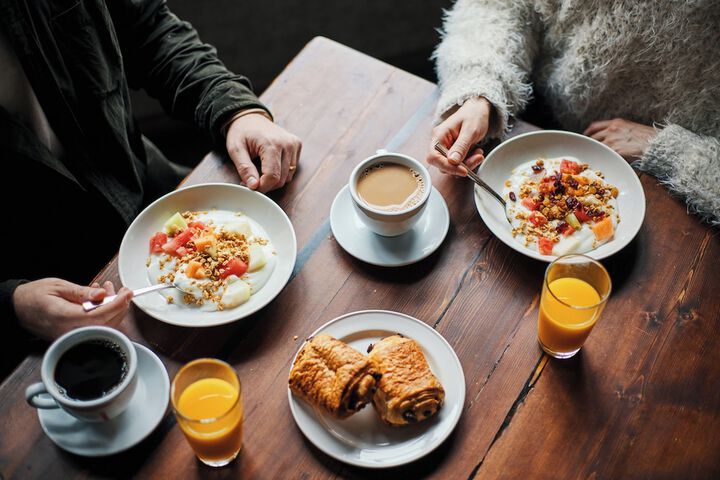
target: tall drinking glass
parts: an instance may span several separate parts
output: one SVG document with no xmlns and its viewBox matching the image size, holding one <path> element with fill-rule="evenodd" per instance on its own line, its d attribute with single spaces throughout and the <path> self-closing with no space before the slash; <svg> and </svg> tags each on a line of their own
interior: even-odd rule
<svg viewBox="0 0 720 480">
<path fill-rule="evenodd" d="M 217 467 L 227 465 L 237 456 L 242 447 L 242 434 L 243 412 L 241 384 L 235 371 L 230 365 L 219 360 L 206 358 L 192 361 L 181 368 L 173 380 L 171 392 L 172 405 L 179 425 L 190 445 L 199 459 L 207 465 Z"/>
<path fill-rule="evenodd" d="M 606 304 L 611 290 L 611 280 L 607 270 L 597 261 L 582 254 L 570 254 L 558 258 L 547 267 L 544 279 L 540 303 L 538 325 L 538 339 L 541 347 L 550 356 L 561 359 L 572 357 L 579 351 L 596 323 Z"/>
</svg>

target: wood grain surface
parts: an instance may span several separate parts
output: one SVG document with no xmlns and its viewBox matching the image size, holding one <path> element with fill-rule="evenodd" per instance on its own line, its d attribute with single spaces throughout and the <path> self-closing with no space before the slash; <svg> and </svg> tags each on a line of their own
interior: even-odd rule
<svg viewBox="0 0 720 480">
<path fill-rule="evenodd" d="M 0 477 L 5 478 L 167 477 L 290 478 L 711 478 L 720 476 L 720 319 L 719 272 L 720 244 L 716 232 L 686 213 L 684 205 L 649 177 L 642 177 L 649 212 L 637 239 L 605 263 L 615 284 L 611 301 L 581 354 L 569 361 L 549 360 L 536 345 L 537 306 L 545 264 L 526 258 L 498 241 L 481 222 L 472 200 L 472 182 L 432 172 L 434 185 L 448 204 L 452 224 L 445 242 L 433 255 L 415 265 L 393 269 L 370 266 L 347 255 L 332 237 L 328 217 L 333 198 L 346 183 L 353 166 L 382 147 L 423 159 L 428 149 L 437 91 L 433 84 L 326 39 L 317 37 L 292 61 L 261 98 L 271 107 L 278 123 L 303 139 L 302 161 L 292 184 L 270 195 L 289 215 L 297 234 L 299 256 L 292 279 L 273 303 L 251 317 L 227 326 L 199 329 L 175 327 L 153 320 L 134 307 L 118 328 L 160 355 L 171 377 L 184 362 L 204 355 L 227 359 L 237 370 L 242 381 L 246 415 L 243 452 L 231 466 L 214 471 L 197 462 L 169 411 L 151 436 L 125 453 L 102 459 L 86 459 L 61 451 L 42 433 L 35 410 L 26 405 L 22 391 L 39 377 L 40 356 L 29 356 L 0 387 Z M 387 309 L 409 314 L 436 328 L 454 348 L 464 368 L 467 391 L 463 415 L 454 433 L 435 452 L 409 465 L 378 472 L 347 466 L 325 455 L 304 438 L 293 421 L 287 402 L 287 376 L 292 358 L 307 334 L 338 315 L 363 309 Z M 183 183 L 240 182 L 230 162 L 211 153 Z M 119 282 L 115 259 L 97 277 Z M 535 128 L 519 121 L 512 135 Z"/>
</svg>

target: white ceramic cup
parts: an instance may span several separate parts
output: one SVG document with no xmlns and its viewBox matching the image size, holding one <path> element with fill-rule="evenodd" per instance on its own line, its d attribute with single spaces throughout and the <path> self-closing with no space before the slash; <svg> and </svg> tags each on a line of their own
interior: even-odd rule
<svg viewBox="0 0 720 480">
<path fill-rule="evenodd" d="M 389 237 L 399 236 L 411 230 L 420 218 L 425 208 L 432 189 L 430 174 L 423 164 L 410 156 L 379 150 L 376 154 L 360 162 L 352 171 L 348 185 L 354 207 L 359 217 L 370 230 L 379 235 Z M 418 172 L 422 178 L 424 185 L 423 195 L 417 203 L 403 210 L 395 211 L 384 211 L 373 207 L 359 197 L 357 190 L 357 182 L 363 171 L 379 163 L 391 163 L 403 165 Z"/>
<path fill-rule="evenodd" d="M 61 408 L 71 415 L 83 421 L 92 422 L 100 422 L 109 420 L 117 416 L 125 410 L 135 391 L 137 384 L 137 353 L 131 341 L 124 335 L 118 331 L 111 328 L 99 326 L 91 326 L 75 329 L 65 334 L 56 340 L 48 349 L 43 358 L 41 369 L 42 382 L 30 385 L 25 392 L 26 401 L 33 407 L 44 409 Z M 128 363 L 128 370 L 123 380 L 108 394 L 92 400 L 78 400 L 69 398 L 60 392 L 54 378 L 55 368 L 59 359 L 67 350 L 76 345 L 91 340 L 108 340 L 118 345 L 125 355 Z"/>
</svg>

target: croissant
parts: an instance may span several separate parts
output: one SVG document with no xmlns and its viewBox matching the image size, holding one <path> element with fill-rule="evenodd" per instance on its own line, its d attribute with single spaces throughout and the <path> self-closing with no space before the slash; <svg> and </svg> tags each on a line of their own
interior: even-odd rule
<svg viewBox="0 0 720 480">
<path fill-rule="evenodd" d="M 444 389 L 432 372 L 420 347 L 415 341 L 397 334 L 385 338 L 368 347 L 370 360 L 381 375 L 376 392 L 373 397 L 373 406 L 383 421 L 390 425 L 404 425 L 424 420 L 435 414 L 443 405 L 445 394 Z"/>
<path fill-rule="evenodd" d="M 345 418 L 362 409 L 370 401 L 376 389 L 376 383 L 379 375 L 370 362 L 365 356 L 345 343 L 325 334 L 319 334 L 308 340 L 298 354 L 289 377 L 289 385 L 293 393 L 310 403 L 319 407 L 337 418 Z"/>
</svg>

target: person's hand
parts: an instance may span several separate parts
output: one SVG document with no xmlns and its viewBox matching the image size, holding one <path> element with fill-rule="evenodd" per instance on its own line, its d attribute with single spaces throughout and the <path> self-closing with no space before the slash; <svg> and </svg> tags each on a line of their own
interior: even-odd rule
<svg viewBox="0 0 720 480">
<path fill-rule="evenodd" d="M 58 278 L 46 278 L 20 285 L 15 289 L 12 299 L 14 308 L 21 327 L 40 338 L 52 340 L 77 327 L 92 325 L 101 325 L 116 326 L 121 322 L 128 309 L 133 292 L 124 287 L 119 290 L 117 299 L 108 304 L 88 312 L 83 311 L 81 303 L 88 300 L 96 302 L 101 300 L 107 295 L 115 294 L 114 285 L 108 281 L 101 287 L 96 283 L 89 287 L 78 285 Z"/>
<path fill-rule="evenodd" d="M 626 159 L 630 160 L 638 158 L 646 151 L 649 146 L 650 142 L 657 132 L 653 127 L 640 124 L 620 118 L 610 120 L 596 121 L 590 124 L 583 134 L 604 143 Z"/>
<path fill-rule="evenodd" d="M 281 187 L 292 180 L 297 168 L 301 150 L 301 142 L 299 138 L 278 126 L 261 114 L 252 113 L 237 118 L 229 125 L 226 138 L 226 148 L 242 180 L 249 188 L 263 192 L 267 192 Z M 258 171 L 251 159 L 260 157 L 262 176 Z"/>
<path fill-rule="evenodd" d="M 461 107 L 440 124 L 433 129 L 433 137 L 427 157 L 427 162 L 441 170 L 443 173 L 463 176 L 467 176 L 467 168 L 474 169 L 482 162 L 484 151 L 474 146 L 485 137 L 488 131 L 492 107 L 489 101 L 482 97 L 466 100 Z M 447 159 L 434 149 L 434 144 L 438 141 L 449 150 Z"/>
</svg>

